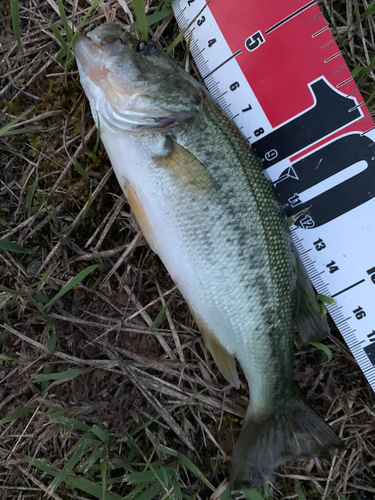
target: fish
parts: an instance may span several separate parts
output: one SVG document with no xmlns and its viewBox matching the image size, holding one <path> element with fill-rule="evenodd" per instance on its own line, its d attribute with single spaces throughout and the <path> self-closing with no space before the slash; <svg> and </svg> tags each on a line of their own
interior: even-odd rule
<svg viewBox="0 0 375 500">
<path fill-rule="evenodd" d="M 323 456 L 340 448 L 341 442 L 334 432 L 300 397 L 293 380 L 294 332 L 296 326 L 303 341 L 322 340 L 329 331 L 328 324 L 296 250 L 288 226 L 275 196 L 274 187 L 264 174 L 259 158 L 235 125 L 197 81 L 177 65 L 153 42 L 136 39 L 118 24 L 104 23 L 86 35 L 79 33 L 73 45 L 81 82 L 114 172 L 149 246 L 159 256 L 185 300 L 209 350 L 226 380 L 236 388 L 240 387 L 236 359 L 242 369 L 250 389 L 250 401 L 239 437 L 234 448 L 231 466 L 231 487 L 233 492 L 245 485 L 256 487 L 270 478 L 278 465 L 292 458 Z"/>
</svg>

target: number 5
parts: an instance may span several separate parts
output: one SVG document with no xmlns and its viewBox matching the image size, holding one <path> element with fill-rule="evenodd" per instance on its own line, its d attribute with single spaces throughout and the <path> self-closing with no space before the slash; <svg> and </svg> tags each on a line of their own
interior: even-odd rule
<svg viewBox="0 0 375 500">
<path fill-rule="evenodd" d="M 261 32 L 257 30 L 257 32 L 250 36 L 245 42 L 246 49 L 249 51 L 253 51 L 256 49 L 265 41 L 263 36 Z"/>
</svg>

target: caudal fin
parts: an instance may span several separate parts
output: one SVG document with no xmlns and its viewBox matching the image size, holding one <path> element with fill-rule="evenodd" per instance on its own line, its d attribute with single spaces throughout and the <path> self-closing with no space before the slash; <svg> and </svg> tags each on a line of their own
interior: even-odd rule
<svg viewBox="0 0 375 500">
<path fill-rule="evenodd" d="M 252 488 L 259 486 L 269 479 L 276 467 L 285 461 L 303 456 L 322 456 L 342 447 L 342 442 L 334 433 L 329 426 L 299 399 L 295 398 L 285 411 L 273 416 L 266 420 L 249 415 L 237 441 L 234 449 L 232 461 L 231 482 L 232 491 L 238 489 L 243 485 L 248 485 Z"/>
</svg>

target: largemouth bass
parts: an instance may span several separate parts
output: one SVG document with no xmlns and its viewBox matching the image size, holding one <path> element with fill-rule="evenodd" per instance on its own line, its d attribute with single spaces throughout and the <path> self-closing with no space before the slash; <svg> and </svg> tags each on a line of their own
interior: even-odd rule
<svg viewBox="0 0 375 500">
<path fill-rule="evenodd" d="M 286 222 L 275 199 L 272 185 L 264 176 L 259 160 L 237 128 L 221 111 L 199 83 L 183 71 L 152 43 L 136 40 L 116 24 L 105 24 L 86 35 L 79 35 L 74 46 L 81 82 L 90 103 L 93 116 L 101 131 L 101 137 L 117 177 L 140 227 L 150 246 L 160 257 L 185 299 L 210 351 L 224 376 L 234 387 L 239 388 L 235 357 L 242 368 L 250 387 L 250 401 L 241 432 L 233 453 L 231 479 L 233 489 L 245 482 L 253 487 L 263 483 L 280 463 L 292 457 L 321 455 L 338 447 L 341 442 L 329 427 L 297 396 L 293 381 L 293 340 L 296 323 L 303 340 L 324 338 L 329 328 L 295 250 Z"/>
</svg>

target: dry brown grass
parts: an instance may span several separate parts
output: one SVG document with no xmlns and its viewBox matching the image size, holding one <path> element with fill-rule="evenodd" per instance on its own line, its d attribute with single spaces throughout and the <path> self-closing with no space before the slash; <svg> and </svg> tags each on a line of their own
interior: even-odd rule
<svg viewBox="0 0 375 500">
<path fill-rule="evenodd" d="M 35 402 L 31 413 L 0 426 L 0 491 L 4 498 L 43 498 L 53 478 L 27 461 L 24 456 L 43 461 L 59 470 L 67 463 L 66 455 L 84 432 L 65 425 L 55 412 L 65 411 L 64 415 L 113 435 L 106 445 L 108 460 L 108 479 L 117 476 L 110 467 L 125 458 L 128 448 L 120 439 L 140 424 L 159 416 L 148 431 L 136 434 L 141 453 L 119 471 L 123 476 L 147 468 L 142 452 L 151 462 L 158 457 L 160 444 L 177 449 L 192 460 L 218 490 L 214 493 L 181 465 L 181 486 L 187 498 L 218 499 L 228 476 L 231 450 L 248 402 L 247 382 L 242 376 L 240 392 L 233 389 L 220 375 L 201 338 L 182 298 L 178 294 L 167 308 L 156 329 L 149 328 L 175 288 L 158 258 L 150 251 L 134 221 L 111 169 L 102 144 L 94 154 L 97 134 L 73 63 L 68 66 L 66 83 L 64 72 L 65 59 L 57 60 L 60 47 L 51 28 L 52 23 L 64 34 L 56 1 L 21 0 L 20 6 L 23 52 L 19 50 L 13 35 L 9 4 L 0 5 L 0 55 L 1 95 L 0 127 L 29 108 L 29 114 L 16 127 L 26 133 L 1 138 L 0 236 L 26 247 L 39 246 L 33 255 L 0 251 L 1 284 L 16 293 L 0 292 L 2 307 L 1 354 L 13 359 L 0 361 L 0 418 Z M 327 343 L 333 352 L 333 361 L 325 365 L 322 352 L 296 341 L 296 379 L 315 410 L 329 421 L 347 447 L 331 461 L 302 461 L 279 468 L 266 497 L 271 498 L 298 498 L 298 483 L 307 498 L 371 500 L 375 492 L 374 393 L 336 330 Z M 328 1 L 320 3 L 349 66 L 368 65 L 374 55 L 374 18 L 359 19 L 367 4 L 366 0 Z M 108 0 L 88 18 L 85 29 L 115 18 L 127 24 L 133 21 L 130 0 Z M 49 322 L 42 310 L 43 296 L 49 300 L 74 276 L 96 262 L 101 265 L 48 310 Z M 172 18 L 149 30 L 165 48 L 179 31 Z M 75 378 L 40 383 L 34 378 L 36 374 L 61 372 L 78 366 L 86 371 Z M 77 26 L 90 4 L 71 0 L 63 3 L 69 19 Z M 95 498 L 63 482 L 52 498 Z M 100 469 L 74 470 L 71 477 L 84 476 L 97 483 L 101 480 Z M 126 496 L 133 488 L 124 481 L 109 486 L 112 495 Z M 366 99 L 375 90 L 373 76 L 370 72 L 360 85 Z M 88 181 L 73 167 L 75 158 L 87 173 Z M 173 56 L 181 60 L 184 52 L 181 46 Z M 32 201 L 30 187 L 37 180 Z M 168 412 L 178 402 L 178 409 Z"/>
</svg>

